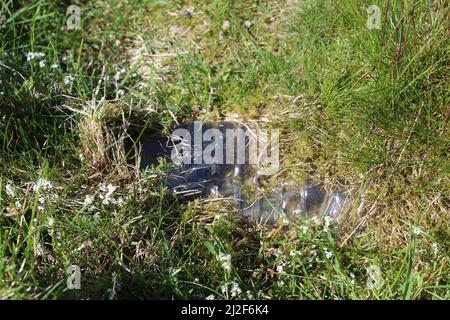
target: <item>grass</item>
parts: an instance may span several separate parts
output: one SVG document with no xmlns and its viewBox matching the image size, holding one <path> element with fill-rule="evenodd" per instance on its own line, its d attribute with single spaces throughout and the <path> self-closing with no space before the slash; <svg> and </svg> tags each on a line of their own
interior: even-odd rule
<svg viewBox="0 0 450 320">
<path fill-rule="evenodd" d="M 66 30 L 66 6 L 51 0 L 33 1 L 4 1 L 0 3 L 0 80 L 0 299 L 59 299 L 68 298 L 143 299 L 202 298 L 233 299 L 449 299 L 449 164 L 448 160 L 449 70 L 448 7 L 439 0 L 431 10 L 427 1 L 333 1 L 329 0 L 233 1 L 82 1 L 80 30 Z M 342 187 L 352 197 L 352 206 L 337 222 L 311 221 L 274 228 L 251 224 L 241 219 L 231 204 L 198 200 L 186 205 L 172 201 L 158 188 L 156 174 L 165 170 L 164 164 L 139 173 L 125 147 L 131 139 L 156 126 L 168 128 L 176 121 L 192 119 L 219 120 L 238 117 L 242 120 L 267 122 L 282 129 L 282 172 L 272 183 L 320 181 L 330 188 Z M 73 264 L 81 267 L 81 291 L 66 288 L 66 269 Z M 381 29 L 367 29 L 367 7 L 375 3 L 382 9 Z M 380 288 L 368 289 L 368 267 L 379 266 L 384 283 Z M 27 61 L 29 51 L 45 54 Z"/>
</svg>

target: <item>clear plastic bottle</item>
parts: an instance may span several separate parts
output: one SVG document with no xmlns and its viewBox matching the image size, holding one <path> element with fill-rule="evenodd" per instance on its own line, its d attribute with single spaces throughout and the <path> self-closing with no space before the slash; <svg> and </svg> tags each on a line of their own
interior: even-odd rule
<svg viewBox="0 0 450 320">
<path fill-rule="evenodd" d="M 238 208 L 242 215 L 253 221 L 269 224 L 274 224 L 282 219 L 293 220 L 327 216 L 335 218 L 341 213 L 347 200 L 343 193 L 338 191 L 329 193 L 319 186 L 308 184 L 298 186 L 282 187 L 278 190 L 274 190 L 269 192 L 262 190 L 258 182 L 257 169 L 254 165 L 244 164 L 181 164 L 170 170 L 163 180 L 168 191 L 179 197 L 189 200 L 199 197 L 204 197 L 212 194 L 224 197 L 234 197 Z M 168 161 L 171 147 L 169 143 L 164 147 L 161 138 L 146 137 L 142 142 L 143 146 L 143 153 L 141 157 L 145 163 L 150 163 L 156 155 L 164 155 Z M 203 125 L 202 131 L 212 128 L 223 130 L 232 128 L 237 126 L 228 122 L 221 123 L 207 123 Z M 255 196 L 252 197 L 242 191 L 245 183 L 253 186 Z M 191 122 L 177 127 L 193 131 L 194 127 Z"/>
</svg>

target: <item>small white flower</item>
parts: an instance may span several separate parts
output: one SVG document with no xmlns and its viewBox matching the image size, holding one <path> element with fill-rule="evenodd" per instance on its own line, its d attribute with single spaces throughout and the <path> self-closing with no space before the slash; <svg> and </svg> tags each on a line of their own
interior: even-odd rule
<svg viewBox="0 0 450 320">
<path fill-rule="evenodd" d="M 52 227 L 54 225 L 55 221 L 56 220 L 52 217 L 50 217 L 47 221 L 47 225 L 48 227 Z"/>
<path fill-rule="evenodd" d="M 20 201 L 16 201 L 15 203 L 15 207 L 18 209 L 21 209 L 22 207 L 22 205 Z"/>
<path fill-rule="evenodd" d="M 315 215 L 312 219 L 312 220 L 316 225 L 320 225 L 321 223 L 320 219 L 316 216 Z"/>
<path fill-rule="evenodd" d="M 83 205 L 85 206 L 89 206 L 92 205 L 93 201 L 94 203 L 95 197 L 94 195 L 86 195 Z"/>
<path fill-rule="evenodd" d="M 331 251 L 327 251 L 326 247 L 325 250 L 325 252 L 327 259 L 331 259 L 333 256 L 333 252 Z"/>
<path fill-rule="evenodd" d="M 63 80 L 64 84 L 68 86 L 71 85 L 72 85 L 73 81 L 74 81 L 74 77 L 71 75 L 66 75 Z"/>
<path fill-rule="evenodd" d="M 229 20 L 224 20 L 222 27 L 223 32 L 224 31 L 228 31 L 226 30 L 230 29 L 231 24 Z"/>
<path fill-rule="evenodd" d="M 432 247 L 432 250 L 434 254 L 434 255 L 438 255 L 437 254 L 439 250 L 438 245 L 437 243 L 433 243 L 431 249 Z"/>
<path fill-rule="evenodd" d="M 284 253 L 283 252 L 281 249 L 277 248 L 274 252 L 274 254 L 277 258 L 281 256 L 283 256 Z"/>
<path fill-rule="evenodd" d="M 225 284 L 221 286 L 221 290 L 222 294 L 226 294 L 228 291 L 228 286 L 229 285 Z"/>
<path fill-rule="evenodd" d="M 222 266 L 225 270 L 230 271 L 232 266 L 231 263 L 231 255 L 222 253 L 219 253 L 218 258 L 218 259 L 222 264 Z"/>
<path fill-rule="evenodd" d="M 46 179 L 42 178 L 40 178 L 33 186 L 33 191 L 35 191 L 35 192 L 41 189 L 45 191 L 49 190 L 53 188 L 53 186 L 52 182 Z"/>
<path fill-rule="evenodd" d="M 350 273 L 350 277 L 353 279 L 355 279 L 355 277 L 354 273 Z"/>
<path fill-rule="evenodd" d="M 39 65 L 41 68 L 45 67 L 46 63 L 45 60 L 41 60 L 39 63 Z"/>
<path fill-rule="evenodd" d="M 308 227 L 304 225 L 300 227 L 301 230 L 303 234 L 306 234 L 308 231 Z"/>
<path fill-rule="evenodd" d="M 85 159 L 83 154 L 81 152 L 79 155 L 80 162 L 81 160 L 83 162 Z"/>
<path fill-rule="evenodd" d="M 208 296 L 207 295 L 206 300 L 215 300 L 215 296 L 212 294 Z"/>
<path fill-rule="evenodd" d="M 283 287 L 285 284 L 286 283 L 282 280 L 281 280 L 278 282 L 279 286 Z"/>
<path fill-rule="evenodd" d="M 116 94 L 119 99 L 121 97 L 124 96 L 125 92 L 123 89 L 118 89 L 120 90 L 117 90 Z"/>
<path fill-rule="evenodd" d="M 276 271 L 279 273 L 283 273 L 283 266 L 281 265 L 279 265 L 276 267 Z"/>
<path fill-rule="evenodd" d="M 124 203 L 124 201 L 122 197 L 119 197 L 114 203 L 120 207 L 123 207 Z"/>
<path fill-rule="evenodd" d="M 60 66 L 56 63 L 52 64 L 50 67 L 53 69 L 58 69 L 59 67 Z"/>
<path fill-rule="evenodd" d="M 222 266 L 225 270 L 230 271 L 232 267 L 231 263 L 229 262 L 224 262 L 223 261 Z"/>
<path fill-rule="evenodd" d="M 290 252 L 290 256 L 293 257 L 302 255 L 301 254 L 301 252 L 296 250 L 291 250 Z"/>
<path fill-rule="evenodd" d="M 27 61 L 30 61 L 34 59 L 42 59 L 45 55 L 44 53 L 38 52 L 28 52 L 27 54 L 26 52 Z"/>
<path fill-rule="evenodd" d="M 121 69 L 114 75 L 114 79 L 117 83 L 119 81 L 122 74 L 125 73 L 126 70 L 122 68 L 123 69 Z"/>
<path fill-rule="evenodd" d="M 238 283 L 234 282 L 232 282 L 232 286 L 230 292 L 231 296 L 234 297 L 235 297 L 239 296 L 242 292 L 241 288 L 239 287 Z"/>
<path fill-rule="evenodd" d="M 222 214 L 218 213 L 216 214 L 215 214 L 213 222 L 212 220 L 212 225 L 215 225 L 221 222 L 223 217 Z"/>
<path fill-rule="evenodd" d="M 103 197 L 103 201 L 101 202 L 105 205 L 108 205 L 111 201 L 111 197 L 114 192 L 117 188 L 118 187 L 111 184 L 108 184 L 107 188 L 107 192 Z"/>
</svg>

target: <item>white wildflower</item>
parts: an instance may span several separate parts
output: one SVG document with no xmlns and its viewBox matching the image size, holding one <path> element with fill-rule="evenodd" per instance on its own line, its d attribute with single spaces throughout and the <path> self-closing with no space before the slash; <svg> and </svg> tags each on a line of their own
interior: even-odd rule
<svg viewBox="0 0 450 320">
<path fill-rule="evenodd" d="M 413 228 L 413 234 L 417 236 L 421 234 L 422 231 L 421 231 L 420 227 L 416 226 Z"/>
<path fill-rule="evenodd" d="M 215 296 L 212 294 L 208 296 L 204 299 L 209 300 L 215 300 Z"/>
<path fill-rule="evenodd" d="M 222 266 L 225 270 L 230 271 L 232 266 L 231 263 L 231 255 L 222 253 L 219 253 L 218 259 L 222 264 Z"/>
<path fill-rule="evenodd" d="M 225 284 L 221 286 L 221 290 L 222 294 L 226 294 L 228 291 L 228 286 L 229 285 Z"/>
<path fill-rule="evenodd" d="M 44 53 L 38 52 L 28 52 L 27 54 L 26 52 L 27 61 L 30 61 L 34 59 L 42 59 L 45 55 Z"/>
<path fill-rule="evenodd" d="M 48 227 L 52 227 L 54 225 L 55 221 L 56 220 L 52 217 L 50 217 L 49 219 L 48 217 L 47 224 Z"/>
<path fill-rule="evenodd" d="M 52 64 L 50 67 L 53 69 L 58 69 L 59 67 L 60 66 L 56 63 Z"/>
<path fill-rule="evenodd" d="M 74 77 L 71 75 L 66 75 L 63 80 L 64 84 L 68 86 L 71 85 L 72 85 L 73 81 L 74 81 Z"/>
<path fill-rule="evenodd" d="M 229 30 L 231 25 L 230 21 L 228 20 L 224 20 L 223 24 L 222 25 L 222 30 L 225 31 Z"/>
<path fill-rule="evenodd" d="M 116 93 L 117 97 L 118 98 L 123 97 L 125 93 L 126 92 L 122 89 L 119 89 L 119 91 L 118 89 Z"/>
<path fill-rule="evenodd" d="M 279 273 L 283 273 L 284 269 L 283 271 L 283 266 L 282 265 L 278 265 L 276 268 L 276 271 Z"/>
<path fill-rule="evenodd" d="M 103 197 L 103 201 L 101 202 L 105 205 L 107 205 L 112 201 L 111 198 L 112 194 L 114 193 L 117 188 L 118 187 L 111 184 L 108 184 L 107 188 L 107 192 L 106 193 Z"/>
<path fill-rule="evenodd" d="M 320 219 L 316 216 L 315 215 L 312 219 L 312 220 L 316 225 L 320 225 L 321 223 Z"/>
<path fill-rule="evenodd" d="M 122 197 L 120 197 L 115 201 L 112 200 L 112 202 L 115 202 L 113 203 L 119 206 L 119 207 L 123 207 L 124 203 L 124 201 Z"/>
<path fill-rule="evenodd" d="M 293 257 L 302 255 L 301 254 L 301 252 L 296 250 L 291 250 L 290 252 L 290 256 Z"/>
<path fill-rule="evenodd" d="M 244 23 L 244 26 L 247 28 L 251 28 L 253 24 L 251 21 L 246 20 Z"/>
<path fill-rule="evenodd" d="M 41 60 L 39 63 L 39 65 L 41 68 L 45 67 L 46 63 L 45 60 Z"/>
<path fill-rule="evenodd" d="M 49 190 L 53 188 L 53 186 L 52 182 L 46 179 L 42 178 L 40 178 L 33 186 L 33 191 L 35 191 L 35 192 L 41 189 L 45 191 Z"/>
<path fill-rule="evenodd" d="M 239 287 L 238 283 L 234 282 L 232 282 L 231 290 L 230 291 L 231 297 L 235 297 L 239 296 L 242 292 L 241 288 Z"/>
<path fill-rule="evenodd" d="M 327 259 L 331 259 L 333 256 L 333 252 L 331 251 L 329 251 L 325 248 L 324 248 Z"/>
<path fill-rule="evenodd" d="M 301 232 L 304 234 L 306 234 L 308 231 L 308 227 L 305 225 L 304 225 L 300 227 Z"/>
<path fill-rule="evenodd" d="M 432 250 L 434 254 L 434 255 L 438 255 L 437 254 L 439 250 L 438 245 L 437 243 L 433 243 L 431 249 L 432 247 Z"/>
<path fill-rule="evenodd" d="M 126 70 L 122 68 L 123 69 L 121 69 L 118 71 L 117 72 L 114 76 L 114 80 L 117 82 L 119 81 L 122 74 L 125 73 Z"/>
<path fill-rule="evenodd" d="M 93 201 L 94 203 L 95 197 L 94 195 L 86 195 L 83 205 L 85 206 L 89 206 L 92 205 Z"/>
<path fill-rule="evenodd" d="M 277 258 L 281 256 L 283 256 L 284 253 L 283 252 L 281 249 L 277 248 L 274 252 L 274 254 Z"/>
</svg>

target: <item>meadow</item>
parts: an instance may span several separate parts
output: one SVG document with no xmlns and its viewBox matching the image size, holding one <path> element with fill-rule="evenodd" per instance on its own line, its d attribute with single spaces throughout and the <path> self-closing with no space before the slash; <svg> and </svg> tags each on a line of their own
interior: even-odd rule
<svg viewBox="0 0 450 320">
<path fill-rule="evenodd" d="M 450 172 L 449 151 L 450 28 L 448 7 L 445 1 L 385 0 L 222 0 L 98 1 L 4 0 L 0 2 L 0 299 L 449 299 Z M 174 124 L 189 120 L 217 121 L 226 119 L 263 123 L 281 129 L 281 170 L 274 182 L 300 184 L 306 180 L 345 190 L 353 203 L 337 221 L 315 219 L 272 227 L 247 222 L 230 203 L 201 199 L 188 203 L 173 201 L 158 185 L 158 176 L 168 169 L 164 162 L 142 172 L 128 145 L 156 126 L 168 131 Z M 70 288 L 67 283 L 69 267 L 79 266 L 81 289 Z"/>
</svg>

